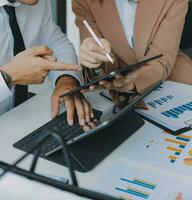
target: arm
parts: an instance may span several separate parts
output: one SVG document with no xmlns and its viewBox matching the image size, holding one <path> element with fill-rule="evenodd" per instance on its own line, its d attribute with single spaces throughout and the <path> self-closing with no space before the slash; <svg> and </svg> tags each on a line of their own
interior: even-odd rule
<svg viewBox="0 0 192 200">
<path fill-rule="evenodd" d="M 76 64 L 78 63 L 76 54 L 73 46 L 71 42 L 69 41 L 64 33 L 62 33 L 61 29 L 54 23 L 52 19 L 52 15 L 50 2 L 49 0 L 43 2 L 44 4 L 42 12 L 44 13 L 43 19 L 43 24 L 42 24 L 40 33 L 39 38 L 39 43 L 45 45 L 49 46 L 54 52 L 54 54 L 58 60 L 59 61 L 69 64 Z M 63 75 L 70 75 L 74 77 L 78 80 L 81 81 L 81 77 L 79 72 L 65 71 L 66 72 L 52 71 L 49 73 L 49 77 L 54 85 L 59 77 Z"/>
<path fill-rule="evenodd" d="M 86 20 L 89 24 L 98 37 L 101 38 L 101 41 L 109 53 L 111 53 L 111 48 L 109 43 L 107 40 L 103 39 L 103 36 L 99 29 L 99 28 L 92 14 L 88 4 L 86 0 L 72 0 L 72 4 L 73 12 L 75 13 L 76 17 L 76 24 L 79 29 L 80 33 L 81 43 L 82 43 L 80 51 L 80 60 L 81 64 L 85 66 L 83 70 L 83 75 L 86 83 L 93 79 L 97 78 L 102 74 L 98 73 L 94 73 L 96 72 L 95 68 L 99 67 L 102 63 L 102 68 L 104 69 L 104 73 L 108 73 L 108 72 L 112 71 L 118 67 L 118 63 L 117 60 L 113 54 L 113 56 L 115 63 L 116 64 L 112 64 L 105 59 L 105 55 L 104 57 L 102 57 L 102 53 L 103 49 L 100 49 L 91 37 L 89 32 L 87 30 L 83 24 L 83 20 Z M 81 58 L 83 58 L 84 62 L 81 62 Z M 95 59 L 90 59 L 90 57 L 94 58 Z M 88 62 L 85 62 L 88 59 Z"/>
<path fill-rule="evenodd" d="M 175 0 L 170 7 L 166 15 L 162 21 L 157 32 L 156 33 L 151 42 L 148 50 L 146 56 L 151 56 L 155 54 L 163 54 L 163 56 L 160 60 L 152 62 L 144 66 L 135 72 L 138 77 L 135 82 L 137 88 L 140 92 L 158 81 L 167 79 L 172 71 L 178 54 L 181 37 L 186 14 L 187 10 L 188 1 L 180 0 Z"/>
<path fill-rule="evenodd" d="M 52 95 L 51 104 L 52 118 L 55 118 L 59 113 L 60 103 L 65 103 L 67 111 L 67 118 L 68 124 L 72 126 L 74 123 L 74 114 L 76 110 L 79 122 L 79 124 L 85 128 L 89 128 L 89 124 L 93 115 L 92 109 L 89 103 L 84 97 L 83 95 L 75 95 L 63 98 L 62 100 L 60 97 L 61 95 L 74 89 L 78 87 L 81 82 L 81 77 L 79 72 L 66 71 L 61 73 L 57 71 L 50 71 L 49 76 L 52 81 L 53 85 L 56 86 Z M 59 61 L 66 63 L 74 64 L 78 63 L 74 48 L 72 44 L 62 32 L 60 28 L 52 21 L 52 14 L 51 10 L 50 1 L 41 0 L 45 9 L 41 11 L 45 14 L 44 15 L 40 33 L 39 40 L 40 44 L 45 44 L 54 50 L 54 54 Z"/>
</svg>

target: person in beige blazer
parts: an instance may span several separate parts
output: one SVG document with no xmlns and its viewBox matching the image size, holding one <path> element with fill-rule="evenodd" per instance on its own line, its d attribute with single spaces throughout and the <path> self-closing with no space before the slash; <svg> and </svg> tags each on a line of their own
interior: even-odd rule
<svg viewBox="0 0 192 200">
<path fill-rule="evenodd" d="M 192 82 L 192 63 L 190 59 L 179 51 L 179 47 L 184 24 L 188 6 L 188 0 L 139 0 L 137 4 L 135 16 L 133 35 L 134 33 L 134 46 L 131 47 L 126 37 L 125 29 L 128 28 L 123 25 L 117 8 L 117 2 L 114 0 L 73 0 L 72 3 L 73 10 L 76 16 L 76 24 L 80 31 L 81 44 L 80 53 L 80 61 L 84 68 L 83 76 L 86 82 L 99 76 L 101 76 L 101 72 L 106 73 L 118 67 L 124 67 L 128 64 L 135 63 L 142 60 L 146 57 L 154 56 L 159 54 L 163 54 L 163 57 L 158 60 L 149 63 L 132 73 L 124 77 L 120 76 L 110 82 L 103 82 L 100 84 L 113 92 L 113 96 L 120 96 L 119 94 L 128 92 L 129 90 L 136 89 L 140 92 L 149 87 L 160 80 L 164 80 L 168 79 L 184 83 L 191 84 Z M 83 20 L 87 20 L 96 34 L 101 40 L 106 50 L 101 48 L 96 44 L 83 24 Z M 110 64 L 105 56 L 106 51 L 114 56 L 115 65 Z M 129 26 L 129 22 L 127 22 L 127 26 Z"/>
</svg>

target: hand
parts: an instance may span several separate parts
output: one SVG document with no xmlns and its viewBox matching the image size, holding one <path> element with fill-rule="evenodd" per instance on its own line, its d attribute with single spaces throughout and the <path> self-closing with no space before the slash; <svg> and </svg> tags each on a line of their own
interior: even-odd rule
<svg viewBox="0 0 192 200">
<path fill-rule="evenodd" d="M 95 41 L 94 39 L 90 37 L 91 38 L 86 38 L 83 42 L 80 48 L 80 63 L 84 66 L 88 68 L 97 68 L 102 64 L 108 62 L 109 62 L 105 54 L 107 53 L 111 53 L 111 46 L 109 42 L 105 39 L 101 38 L 100 40 L 103 45 L 104 45 L 105 49 L 100 47 Z"/>
<path fill-rule="evenodd" d="M 181 193 L 179 193 L 176 198 L 176 200 L 185 200 L 183 198 L 183 194 Z"/>
<path fill-rule="evenodd" d="M 78 82 L 75 78 L 66 75 L 66 76 L 61 77 L 58 81 L 55 89 L 52 96 L 52 118 L 54 118 L 58 115 L 59 111 L 59 107 L 60 103 L 65 103 L 67 111 L 67 120 L 69 125 L 73 127 L 74 121 L 74 115 L 75 111 L 77 111 L 78 119 L 80 125 L 84 127 L 85 125 L 85 129 L 89 127 L 86 126 L 95 126 L 93 125 L 91 120 L 92 118 L 93 120 L 94 116 L 91 106 L 87 100 L 85 98 L 83 94 L 78 94 L 73 96 L 69 96 L 62 98 L 60 98 L 61 95 L 66 93 L 78 87 L 79 86 Z"/>
<path fill-rule="evenodd" d="M 129 74 L 124 76 L 120 75 L 119 75 L 109 81 L 101 81 L 99 84 L 99 89 L 102 85 L 103 89 L 105 89 L 112 90 L 117 92 L 126 93 L 130 92 L 131 91 L 135 88 L 134 81 L 136 80 L 137 76 L 138 75 L 133 74 Z M 93 90 L 98 86 L 91 86 L 90 89 Z"/>
<path fill-rule="evenodd" d="M 2 68 L 5 72 L 11 76 L 13 85 L 18 84 L 22 85 L 33 84 L 39 84 L 43 82 L 50 70 L 61 70 L 59 71 L 67 70 L 71 70 L 80 71 L 81 67 L 76 65 L 72 65 L 66 64 L 60 62 L 56 62 L 52 50 L 45 46 L 37 46 L 39 47 L 34 47 L 26 50 L 20 53 L 11 61 L 7 64 L 2 67 Z"/>
</svg>

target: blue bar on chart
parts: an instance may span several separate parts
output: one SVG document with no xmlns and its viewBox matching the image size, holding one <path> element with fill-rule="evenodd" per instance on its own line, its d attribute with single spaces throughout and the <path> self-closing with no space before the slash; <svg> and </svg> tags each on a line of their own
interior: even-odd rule
<svg viewBox="0 0 192 200">
<path fill-rule="evenodd" d="M 154 90 L 155 91 L 161 91 L 164 87 L 161 85 Z"/>
<path fill-rule="evenodd" d="M 162 105 L 168 102 L 169 102 L 169 101 L 174 99 L 174 96 L 172 95 L 168 95 L 168 96 L 157 99 L 147 103 L 148 105 L 154 108 L 158 108 L 157 107 Z"/>
<path fill-rule="evenodd" d="M 144 180 L 136 179 L 130 180 L 125 178 L 121 178 L 120 180 L 129 184 L 126 188 L 117 187 L 115 188 L 116 190 L 125 194 L 130 194 L 132 196 L 139 197 L 144 199 L 148 199 L 150 197 L 151 193 L 143 191 L 144 190 L 150 190 L 152 191 L 156 189 L 157 185 Z M 143 188 L 143 190 L 139 189 L 137 188 Z"/>
<path fill-rule="evenodd" d="M 180 106 L 174 108 L 163 112 L 161 114 L 167 117 L 171 118 L 178 119 L 180 115 L 184 114 L 186 112 L 192 112 L 192 102 L 191 102 L 184 104 Z"/>
</svg>

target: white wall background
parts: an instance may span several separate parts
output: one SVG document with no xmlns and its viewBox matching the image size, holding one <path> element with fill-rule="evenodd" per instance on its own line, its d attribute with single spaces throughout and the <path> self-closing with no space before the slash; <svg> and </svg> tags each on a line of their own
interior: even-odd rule
<svg viewBox="0 0 192 200">
<path fill-rule="evenodd" d="M 67 35 L 70 40 L 71 40 L 75 47 L 75 49 L 78 55 L 79 55 L 79 50 L 80 42 L 79 33 L 78 29 L 75 24 L 75 16 L 73 12 L 72 13 L 71 0 L 67 0 Z"/>
</svg>

